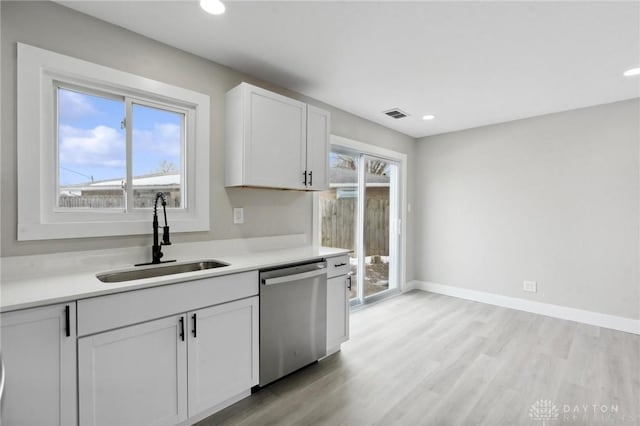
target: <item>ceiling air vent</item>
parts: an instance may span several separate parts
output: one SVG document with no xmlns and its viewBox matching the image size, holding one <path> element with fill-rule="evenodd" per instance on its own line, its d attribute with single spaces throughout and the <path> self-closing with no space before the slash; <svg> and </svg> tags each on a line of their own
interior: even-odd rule
<svg viewBox="0 0 640 426">
<path fill-rule="evenodd" d="M 410 115 L 406 113 L 397 108 L 392 109 L 387 111 L 383 111 L 383 113 L 395 119 L 398 119 L 403 118 L 408 116 Z"/>
</svg>

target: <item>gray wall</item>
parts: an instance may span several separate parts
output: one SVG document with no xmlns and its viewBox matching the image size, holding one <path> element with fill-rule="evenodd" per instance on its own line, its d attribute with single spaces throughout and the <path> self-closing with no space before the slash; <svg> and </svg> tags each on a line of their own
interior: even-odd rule
<svg viewBox="0 0 640 426">
<path fill-rule="evenodd" d="M 415 279 L 632 318 L 640 318 L 639 231 L 640 156 L 640 102 L 636 99 L 425 138 L 417 141 L 417 161 L 420 166 L 415 175 L 416 257 Z M 538 281 L 538 293 L 522 292 L 522 280 Z"/>
<path fill-rule="evenodd" d="M 17 215 L 16 131 L 16 42 L 21 42 L 208 94 L 211 98 L 211 221 L 211 232 L 175 235 L 174 242 L 251 237 L 311 232 L 311 194 L 302 192 L 239 188 L 227 189 L 223 187 L 224 167 L 224 93 L 244 80 L 330 110 L 332 114 L 332 132 L 338 135 L 399 151 L 413 156 L 415 143 L 414 139 L 319 102 L 274 86 L 220 65 L 168 46 L 115 26 L 50 2 L 17 2 L 1 1 L 2 93 L 2 140 L 1 151 L 2 167 L 1 196 L 1 254 L 5 256 L 148 245 L 149 236 L 79 239 L 57 241 L 17 242 L 16 237 Z M 232 225 L 232 206 L 245 207 L 245 225 Z M 409 257 L 408 266 L 412 272 L 412 263 Z"/>
</svg>

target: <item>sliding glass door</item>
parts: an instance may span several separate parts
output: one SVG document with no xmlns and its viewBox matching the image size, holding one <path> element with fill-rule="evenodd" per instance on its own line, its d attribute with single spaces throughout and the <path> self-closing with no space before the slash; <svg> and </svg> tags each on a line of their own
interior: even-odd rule
<svg viewBox="0 0 640 426">
<path fill-rule="evenodd" d="M 363 156 L 365 170 L 364 177 L 363 205 L 364 209 L 363 216 L 364 271 L 363 275 L 364 293 L 365 298 L 397 287 L 396 273 L 394 268 L 397 263 L 395 258 L 396 234 L 394 225 L 398 220 L 391 221 L 392 216 L 397 218 L 397 212 L 393 211 L 397 205 L 396 177 L 398 166 L 392 162 L 368 156 Z"/>
<path fill-rule="evenodd" d="M 319 211 L 321 234 L 321 245 L 327 247 L 345 248 L 351 250 L 350 257 L 350 268 L 352 284 L 358 281 L 358 180 L 358 158 L 357 154 L 345 151 L 330 151 L 330 189 L 319 193 Z M 351 285 L 351 299 L 359 299 L 358 285 Z"/>
<path fill-rule="evenodd" d="M 352 288 L 351 293 L 352 304 L 365 303 L 392 293 L 398 289 L 399 239 L 397 226 L 399 217 L 399 164 L 388 159 L 372 156 L 361 152 L 333 147 L 330 156 L 330 189 L 319 194 L 319 207 L 321 242 L 322 246 L 345 248 L 352 250 L 351 257 Z"/>
</svg>

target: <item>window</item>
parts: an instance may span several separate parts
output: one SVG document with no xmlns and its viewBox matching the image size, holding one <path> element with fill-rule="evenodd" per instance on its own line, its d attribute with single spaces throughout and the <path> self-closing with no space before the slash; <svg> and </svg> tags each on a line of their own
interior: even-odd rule
<svg viewBox="0 0 640 426">
<path fill-rule="evenodd" d="M 177 111 L 172 111 L 158 107 L 133 103 L 131 118 L 132 132 L 132 171 L 133 204 L 134 208 L 152 207 L 155 193 L 160 191 L 166 194 L 168 208 L 182 208 L 186 205 L 182 198 L 184 181 L 181 174 L 182 166 L 181 160 L 184 143 L 184 113 Z"/>
<path fill-rule="evenodd" d="M 160 106 L 120 96 L 116 97 L 92 93 L 85 88 L 69 88 L 61 84 L 56 84 L 57 100 L 57 122 L 58 188 L 57 208 L 62 209 L 118 209 L 153 208 L 156 192 L 165 193 L 168 208 L 185 208 L 182 169 L 182 154 L 186 136 L 184 130 L 185 112 L 165 106 Z"/>
<path fill-rule="evenodd" d="M 62 86 L 57 88 L 57 131 L 58 175 L 57 208 L 113 208 L 124 209 L 126 199 L 124 189 L 127 178 L 125 133 L 121 126 L 125 113 L 124 98 L 110 98 L 69 89 Z"/>
<path fill-rule="evenodd" d="M 157 192 L 163 192 L 166 198 L 172 232 L 209 230 L 209 153 L 209 98 L 205 95 L 33 47 L 18 44 L 18 217 L 18 239 L 23 240 L 135 234 L 148 233 L 151 209 Z M 34 167 L 35 159 L 40 167 Z"/>
</svg>

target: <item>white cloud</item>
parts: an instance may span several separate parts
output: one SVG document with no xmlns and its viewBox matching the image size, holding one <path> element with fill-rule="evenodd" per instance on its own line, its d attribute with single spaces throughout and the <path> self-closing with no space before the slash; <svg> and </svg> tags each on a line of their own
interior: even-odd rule
<svg viewBox="0 0 640 426">
<path fill-rule="evenodd" d="M 61 120 L 70 119 L 70 120 L 82 118 L 98 114 L 96 108 L 92 105 L 88 96 L 80 93 L 64 89 L 60 89 L 58 92 L 59 100 L 59 113 Z"/>
<path fill-rule="evenodd" d="M 153 130 L 145 130 L 133 129 L 133 137 L 134 149 L 137 151 L 144 151 L 156 153 L 172 157 L 179 157 L 181 150 L 181 129 L 179 125 L 168 123 L 154 123 Z"/>
<path fill-rule="evenodd" d="M 59 155 L 61 164 L 119 168 L 125 167 L 125 143 L 124 136 L 120 131 L 110 127 L 100 125 L 92 129 L 80 129 L 66 125 L 60 126 L 59 135 L 60 144 L 59 149 Z"/>
</svg>

